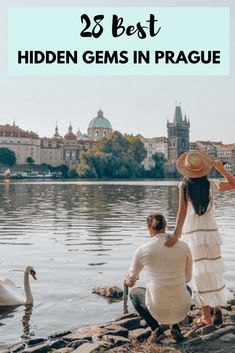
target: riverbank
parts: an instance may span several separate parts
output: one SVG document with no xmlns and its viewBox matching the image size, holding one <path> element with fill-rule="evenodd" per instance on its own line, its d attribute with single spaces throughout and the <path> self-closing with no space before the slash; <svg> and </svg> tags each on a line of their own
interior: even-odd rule
<svg viewBox="0 0 235 353">
<path fill-rule="evenodd" d="M 32 337 L 31 339 L 20 342 L 1 351 L 0 353 L 99 353 L 125 353 L 129 352 L 134 353 L 191 353 L 197 352 L 204 353 L 208 352 L 229 353 L 233 352 L 235 341 L 235 294 L 234 299 L 229 302 L 227 306 L 222 308 L 223 314 L 223 324 L 219 326 L 210 325 L 206 326 L 194 323 L 195 319 L 199 316 L 201 312 L 199 308 L 194 307 L 185 319 L 181 324 L 181 330 L 186 340 L 181 343 L 176 343 L 171 336 L 169 330 L 165 331 L 165 336 L 159 344 L 155 344 L 151 343 L 151 330 L 146 325 L 144 321 L 134 312 L 123 315 L 108 323 L 103 325 L 85 327 L 72 330 L 67 330 L 49 334 L 47 337 Z"/>
</svg>

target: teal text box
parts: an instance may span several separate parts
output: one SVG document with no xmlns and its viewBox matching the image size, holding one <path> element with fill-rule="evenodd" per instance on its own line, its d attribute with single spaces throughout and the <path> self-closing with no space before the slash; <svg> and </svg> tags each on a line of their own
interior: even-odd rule
<svg viewBox="0 0 235 353">
<path fill-rule="evenodd" d="M 36 8 L 24 7 L 13 7 L 9 9 L 8 18 L 8 70 L 10 75 L 228 75 L 230 54 L 229 49 L 230 34 L 229 29 L 229 8 L 225 7 L 131 7 L 110 7 L 106 8 L 96 7 L 91 8 L 71 7 L 40 7 Z M 155 51 L 173 51 L 176 59 L 179 52 L 183 51 L 187 57 L 189 52 L 194 50 L 200 52 L 216 51 L 220 53 L 220 63 L 187 63 L 181 62 L 177 63 L 166 63 L 164 58 L 155 63 Z M 72 53 L 77 52 L 78 63 L 71 62 L 67 63 L 33 63 L 25 63 L 24 59 L 20 65 L 18 62 L 18 51 L 22 53 L 40 51 L 44 53 L 51 51 L 56 53 L 68 51 Z M 155 15 L 155 31 L 161 27 L 157 35 L 150 37 L 148 28 L 145 28 L 146 38 L 140 39 L 136 33 L 130 36 L 126 34 L 113 38 L 112 29 L 113 14 L 123 18 L 124 29 L 131 25 L 135 26 L 139 21 L 142 26 L 148 27 L 150 14 Z M 104 15 L 104 19 L 100 23 L 103 28 L 103 34 L 98 38 L 81 36 L 81 32 L 86 25 L 80 19 L 84 13 L 91 19 L 91 25 L 89 29 L 94 27 L 93 16 Z M 144 53 L 149 55 L 147 64 L 143 59 L 141 63 L 134 63 L 134 51 Z M 118 63 L 105 61 L 105 54 L 113 55 L 116 50 Z M 90 63 L 83 62 L 83 54 L 88 51 L 92 51 L 91 55 L 85 56 L 89 62 L 98 52 L 99 58 Z M 126 52 L 127 63 L 119 63 L 120 55 L 122 51 Z"/>
</svg>

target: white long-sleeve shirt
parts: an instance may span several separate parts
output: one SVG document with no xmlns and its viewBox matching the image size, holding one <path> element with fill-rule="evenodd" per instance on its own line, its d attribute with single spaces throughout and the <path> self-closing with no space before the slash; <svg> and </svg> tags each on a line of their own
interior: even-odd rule
<svg viewBox="0 0 235 353">
<path fill-rule="evenodd" d="M 152 316 L 156 318 L 160 323 L 167 324 L 171 324 L 178 323 L 184 319 L 191 305 L 191 298 L 185 283 L 190 281 L 192 276 L 192 259 L 190 250 L 187 244 L 180 240 L 171 248 L 166 247 L 164 244 L 169 234 L 163 233 L 153 237 L 145 244 L 138 248 L 134 255 L 133 261 L 129 271 L 129 276 L 135 280 L 139 279 L 139 273 L 145 267 L 148 279 L 146 287 L 146 304 Z"/>
</svg>

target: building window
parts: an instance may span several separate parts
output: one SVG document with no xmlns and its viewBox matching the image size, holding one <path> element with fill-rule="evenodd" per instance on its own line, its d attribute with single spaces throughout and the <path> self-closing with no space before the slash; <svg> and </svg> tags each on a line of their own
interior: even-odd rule
<svg viewBox="0 0 235 353">
<path fill-rule="evenodd" d="M 107 131 L 104 131 L 103 134 L 104 137 L 108 136 L 107 135 Z"/>
<path fill-rule="evenodd" d="M 99 131 L 96 131 L 95 134 L 96 137 L 100 136 L 99 135 Z"/>
<path fill-rule="evenodd" d="M 68 160 L 70 159 L 70 151 L 66 150 L 68 151 L 65 151 L 65 159 Z"/>
</svg>

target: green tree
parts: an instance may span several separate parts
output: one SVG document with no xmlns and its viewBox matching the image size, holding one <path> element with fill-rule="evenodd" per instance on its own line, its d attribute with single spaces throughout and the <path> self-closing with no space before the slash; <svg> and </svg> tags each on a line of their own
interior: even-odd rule
<svg viewBox="0 0 235 353">
<path fill-rule="evenodd" d="M 107 155 L 108 164 L 106 168 L 106 173 L 108 177 L 122 178 L 137 177 L 141 176 L 142 170 L 141 164 L 147 154 L 147 152 L 144 147 L 144 144 L 140 141 L 139 137 L 135 136 L 122 135 L 120 132 L 115 131 L 106 139 L 104 139 L 98 144 L 97 149 Z"/>
<path fill-rule="evenodd" d="M 77 165 L 73 164 L 69 165 L 67 173 L 67 177 L 70 178 L 76 178 L 78 176 L 77 169 Z"/>
<path fill-rule="evenodd" d="M 35 162 L 33 158 L 31 157 L 27 157 L 26 161 L 29 166 L 30 164 L 30 166 L 34 164 Z"/>
<path fill-rule="evenodd" d="M 102 139 L 95 148 L 90 149 L 86 152 L 83 151 L 80 156 L 80 162 L 78 166 L 78 175 L 81 177 L 87 177 L 100 178 L 104 177 L 113 178 L 122 178 L 137 177 L 141 176 L 142 170 L 141 164 L 147 153 L 142 142 L 140 141 L 138 137 L 132 136 L 125 136 L 116 131 L 106 138 Z"/>
<path fill-rule="evenodd" d="M 93 166 L 90 166 L 86 163 L 81 162 L 81 163 L 78 164 L 77 171 L 78 176 L 82 178 L 96 178 L 97 176 L 95 169 Z"/>
<path fill-rule="evenodd" d="M 149 175 L 149 177 L 156 178 L 165 178 L 166 174 L 166 163 L 167 161 L 163 153 L 160 153 L 156 152 L 156 153 L 152 155 L 152 159 L 154 160 L 155 164 L 148 173 Z"/>
<path fill-rule="evenodd" d="M 7 148 L 0 148 L 0 165 L 5 166 L 11 167 L 12 166 L 16 163 L 16 157 L 15 152 L 14 152 Z"/>
<path fill-rule="evenodd" d="M 81 152 L 80 157 L 80 163 L 79 163 L 77 168 L 77 172 L 80 177 L 87 178 L 100 178 L 105 177 L 105 173 L 107 165 L 107 155 L 95 149 L 89 149 L 87 152 L 83 151 Z"/>
<path fill-rule="evenodd" d="M 147 152 L 145 148 L 143 143 L 138 136 L 134 136 L 130 135 L 132 136 L 127 136 L 127 140 L 129 144 L 128 148 L 128 152 L 131 157 L 138 163 L 141 164 L 144 159 L 146 158 L 147 154 Z"/>
<path fill-rule="evenodd" d="M 68 166 L 64 164 L 61 165 L 55 168 L 55 170 L 60 172 L 62 173 L 62 177 L 65 178 L 67 178 L 68 174 Z"/>
<path fill-rule="evenodd" d="M 111 154 L 119 156 L 127 152 L 128 148 L 128 142 L 127 138 L 117 131 L 114 131 L 113 133 L 108 136 L 108 138 L 104 138 L 100 141 L 95 149 L 96 150 L 102 152 L 106 154 Z"/>
</svg>

